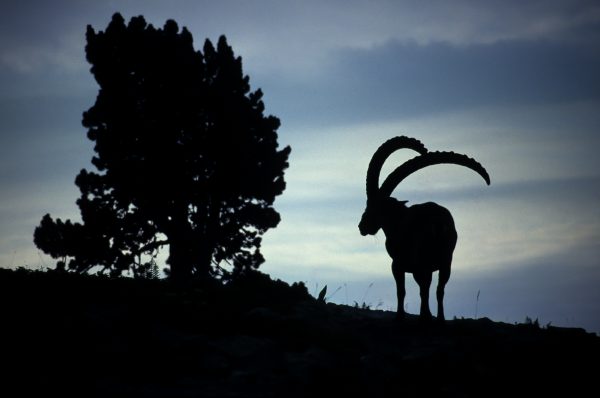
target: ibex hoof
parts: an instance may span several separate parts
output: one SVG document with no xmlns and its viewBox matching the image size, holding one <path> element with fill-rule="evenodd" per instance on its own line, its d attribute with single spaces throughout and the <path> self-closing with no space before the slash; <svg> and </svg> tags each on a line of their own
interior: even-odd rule
<svg viewBox="0 0 600 398">
<path fill-rule="evenodd" d="M 396 314 L 395 319 L 398 321 L 403 321 L 406 317 L 406 313 L 403 311 L 398 311 Z"/>
<path fill-rule="evenodd" d="M 425 314 L 420 314 L 419 319 L 420 322 L 425 323 L 429 323 L 431 322 L 433 318 L 431 314 L 432 313 L 423 313 Z"/>
</svg>

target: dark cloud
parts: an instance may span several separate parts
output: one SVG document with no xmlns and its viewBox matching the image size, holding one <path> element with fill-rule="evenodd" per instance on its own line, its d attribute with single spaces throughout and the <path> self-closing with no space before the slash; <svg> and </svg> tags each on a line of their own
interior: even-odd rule
<svg viewBox="0 0 600 398">
<path fill-rule="evenodd" d="M 498 201 L 517 200 L 527 202 L 533 202 L 548 205 L 564 204 L 569 203 L 574 206 L 589 206 L 593 203 L 600 202 L 600 176 L 584 177 L 562 178 L 543 180 L 534 180 L 493 183 L 488 187 L 483 187 L 477 184 L 455 188 L 445 187 L 441 190 L 423 189 L 403 191 L 403 195 L 408 197 L 416 203 L 428 200 L 432 198 L 446 202 L 463 203 L 470 200 L 483 201 L 488 201 L 492 199 Z"/>
<path fill-rule="evenodd" d="M 82 112 L 91 105 L 89 99 L 78 98 L 41 97 L 7 100 L 0 100 L 0 185 L 5 191 L 14 190 L 18 186 L 35 182 L 40 183 L 58 178 L 67 178 L 69 182 L 73 181 L 80 168 L 90 166 L 93 143 L 86 138 L 86 131 L 81 125 Z"/>
<path fill-rule="evenodd" d="M 425 45 L 394 42 L 368 50 L 341 50 L 337 52 L 334 63 L 323 67 L 320 77 L 307 82 L 268 81 L 266 89 L 273 107 L 289 122 L 299 123 L 346 124 L 416 115 L 490 105 L 507 105 L 514 106 L 600 99 L 600 52 L 582 44 L 536 41 L 524 42 L 508 41 L 499 43 L 457 46 L 441 43 Z"/>
<path fill-rule="evenodd" d="M 550 180 L 526 181 L 521 181 L 499 184 L 489 189 L 493 189 L 490 194 L 495 198 L 502 199 L 513 198 L 517 195 L 524 199 L 531 198 L 539 200 L 545 199 L 550 202 L 562 202 L 566 203 L 579 204 L 583 202 L 592 203 L 600 200 L 600 176 L 594 176 L 592 177 L 566 178 Z"/>
<path fill-rule="evenodd" d="M 575 326 L 584 327 L 591 331 L 600 332 L 600 315 L 597 310 L 597 304 L 600 300 L 600 292 L 597 288 L 597 282 L 600 278 L 599 248 L 594 245 L 576 247 L 568 251 L 518 264 L 507 264 L 505 270 L 499 269 L 492 271 L 481 270 L 476 275 L 458 271 L 454 276 L 455 308 L 463 307 L 465 315 L 470 316 L 475 303 L 475 296 L 471 293 L 481 290 L 479 309 L 481 316 L 487 316 L 498 320 L 523 321 L 525 317 L 538 318 L 544 323 L 551 322 L 555 325 Z"/>
</svg>

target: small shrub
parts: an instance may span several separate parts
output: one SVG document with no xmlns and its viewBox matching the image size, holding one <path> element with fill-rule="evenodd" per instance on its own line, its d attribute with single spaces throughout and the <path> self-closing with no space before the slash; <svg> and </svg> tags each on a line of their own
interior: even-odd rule
<svg viewBox="0 0 600 398">
<path fill-rule="evenodd" d="M 528 316 L 526 316 L 524 324 L 530 326 L 537 328 L 540 328 L 540 326 L 538 318 L 537 318 L 534 320 Z"/>
<path fill-rule="evenodd" d="M 367 303 L 363 301 L 362 304 L 358 305 L 360 304 L 356 301 L 354 301 L 354 308 L 368 310 L 372 309 L 371 308 L 371 304 L 369 303 L 368 305 Z"/>
</svg>

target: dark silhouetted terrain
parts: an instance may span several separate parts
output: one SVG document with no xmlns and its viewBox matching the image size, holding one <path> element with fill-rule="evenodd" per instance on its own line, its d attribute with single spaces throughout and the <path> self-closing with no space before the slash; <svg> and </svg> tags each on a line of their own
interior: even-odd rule
<svg viewBox="0 0 600 398">
<path fill-rule="evenodd" d="M 82 396 L 214 397 L 310 396 L 317 393 L 333 396 L 466 396 L 536 396 L 561 394 L 594 396 L 598 388 L 600 338 L 583 330 L 499 323 L 484 319 L 449 320 L 445 325 L 421 323 L 412 315 L 402 323 L 395 321 L 393 312 L 375 311 L 318 302 L 308 295 L 303 285 L 289 285 L 260 274 L 234 284 L 200 289 L 192 285 L 178 286 L 159 280 L 112 279 L 52 272 L 12 271 L 1 269 L 0 286 L 2 317 L 2 397 L 35 393 Z"/>
</svg>

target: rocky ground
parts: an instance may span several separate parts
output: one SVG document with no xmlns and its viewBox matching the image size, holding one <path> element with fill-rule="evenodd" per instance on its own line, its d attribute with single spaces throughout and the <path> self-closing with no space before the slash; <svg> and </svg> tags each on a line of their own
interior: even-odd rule
<svg viewBox="0 0 600 398">
<path fill-rule="evenodd" d="M 290 285 L 259 275 L 222 287 L 174 286 L 164 281 L 101 278 L 38 272 L 0 270 L 0 293 L 2 357 L 3 369 L 0 395 L 7 397 L 42 393 L 46 395 L 176 397 L 262 397 L 327 395 L 332 396 L 442 396 L 459 397 L 540 395 L 545 394 L 594 395 L 598 390 L 600 338 L 583 330 L 499 323 L 486 319 L 463 319 L 425 323 L 412 316 L 399 323 L 391 312 L 368 310 L 320 302 L 309 296 L 303 285 Z"/>
</svg>

